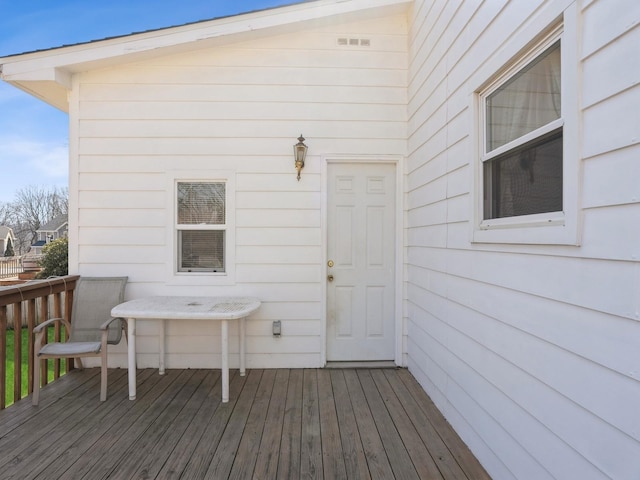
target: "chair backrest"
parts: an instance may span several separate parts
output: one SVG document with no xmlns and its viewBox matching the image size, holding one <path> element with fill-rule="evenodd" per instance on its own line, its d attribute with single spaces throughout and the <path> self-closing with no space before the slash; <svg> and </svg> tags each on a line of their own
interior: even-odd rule
<svg viewBox="0 0 640 480">
<path fill-rule="evenodd" d="M 124 301 L 124 292 L 128 277 L 81 277 L 76 285 L 74 296 L 71 325 L 71 329 L 69 341 L 100 341 L 101 337 L 100 326 L 111 317 L 111 309 Z M 108 344 L 116 344 L 120 342 L 122 331 L 121 321 L 116 321 L 109 326 Z"/>
</svg>

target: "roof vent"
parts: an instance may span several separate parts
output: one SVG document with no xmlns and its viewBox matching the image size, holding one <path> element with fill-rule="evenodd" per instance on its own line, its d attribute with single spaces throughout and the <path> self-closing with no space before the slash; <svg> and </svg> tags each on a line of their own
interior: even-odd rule
<svg viewBox="0 0 640 480">
<path fill-rule="evenodd" d="M 352 38 L 341 37 L 337 39 L 337 46 L 351 46 L 370 47 L 371 43 L 370 39 Z"/>
</svg>

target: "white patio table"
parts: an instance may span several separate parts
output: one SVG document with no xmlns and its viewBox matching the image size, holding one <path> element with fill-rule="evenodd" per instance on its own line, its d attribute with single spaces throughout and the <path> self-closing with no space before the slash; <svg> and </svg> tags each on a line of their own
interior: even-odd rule
<svg viewBox="0 0 640 480">
<path fill-rule="evenodd" d="M 240 375 L 245 376 L 245 318 L 260 307 L 261 303 L 258 299 L 251 297 L 201 297 L 179 296 L 159 296 L 135 299 L 118 305 L 111 310 L 111 316 L 126 318 L 128 326 L 128 366 L 129 396 L 130 400 L 135 400 L 136 396 L 136 319 L 146 319 L 161 320 L 160 327 L 159 352 L 159 374 L 165 374 L 165 320 L 205 320 L 221 322 L 222 369 L 222 402 L 226 403 L 229 399 L 228 329 L 228 320 L 239 320 L 240 340 Z"/>
</svg>

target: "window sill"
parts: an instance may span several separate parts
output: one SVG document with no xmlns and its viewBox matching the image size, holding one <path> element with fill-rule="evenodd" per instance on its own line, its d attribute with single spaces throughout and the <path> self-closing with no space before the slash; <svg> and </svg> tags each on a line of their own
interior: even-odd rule
<svg viewBox="0 0 640 480">
<path fill-rule="evenodd" d="M 235 285 L 235 279 L 228 273 L 200 272 L 182 272 L 178 273 L 174 273 L 171 279 L 167 282 L 167 286 L 222 286 Z"/>
<path fill-rule="evenodd" d="M 555 245 L 579 245 L 577 234 L 576 222 L 567 221 L 567 217 L 562 211 L 549 214 L 542 214 L 486 220 L 481 221 L 472 232 L 472 243 L 534 244 Z"/>
<path fill-rule="evenodd" d="M 555 213 L 550 213 L 530 215 L 514 217 L 496 218 L 497 219 L 484 220 L 480 223 L 479 228 L 481 230 L 504 229 L 509 228 L 526 228 L 548 226 L 564 225 L 564 212 L 553 212 Z"/>
</svg>

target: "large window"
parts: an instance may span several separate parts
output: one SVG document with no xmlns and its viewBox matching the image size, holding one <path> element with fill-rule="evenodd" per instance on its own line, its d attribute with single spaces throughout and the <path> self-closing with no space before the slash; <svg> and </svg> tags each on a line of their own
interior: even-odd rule
<svg viewBox="0 0 640 480">
<path fill-rule="evenodd" d="M 179 272 L 226 272 L 226 267 L 225 257 L 227 224 L 226 219 L 226 184 L 222 182 L 177 182 L 177 189 L 176 227 L 177 233 L 177 259 Z"/>
<path fill-rule="evenodd" d="M 581 81 L 578 48 L 578 7 L 573 3 L 565 9 L 557 11 L 558 15 L 552 25 L 533 25 L 528 29 L 517 32 L 497 50 L 483 60 L 474 77 L 478 86 L 471 98 L 476 123 L 472 145 L 475 156 L 473 183 L 474 200 L 473 204 L 472 241 L 483 243 L 576 245 L 580 243 L 580 168 L 579 143 L 580 139 L 579 94 Z M 540 33 L 532 38 L 537 26 Z"/>
<path fill-rule="evenodd" d="M 563 211 L 563 126 L 561 88 L 561 43 L 557 40 L 519 69 L 500 79 L 489 89 L 481 94 L 484 112 L 483 194 L 484 220 Z"/>
</svg>

